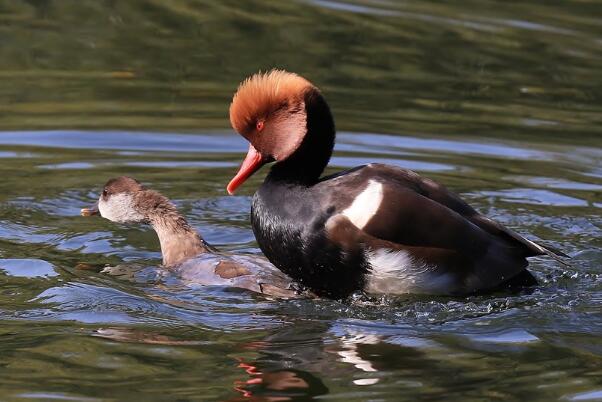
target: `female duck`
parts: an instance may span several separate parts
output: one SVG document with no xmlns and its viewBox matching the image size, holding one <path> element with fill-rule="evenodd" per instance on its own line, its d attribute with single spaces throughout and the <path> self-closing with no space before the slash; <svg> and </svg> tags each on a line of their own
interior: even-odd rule
<svg viewBox="0 0 602 402">
<path fill-rule="evenodd" d="M 155 191 L 147 189 L 134 179 L 124 176 L 108 180 L 98 201 L 93 207 L 82 209 L 82 215 L 87 216 L 98 214 L 114 222 L 125 223 L 149 223 L 158 235 L 160 242 L 164 266 L 176 272 L 180 278 L 189 283 L 224 286 L 246 289 L 270 296 L 289 298 L 297 296 L 292 280 L 263 258 L 249 255 L 229 255 L 221 253 L 204 241 L 166 197 Z"/>
<path fill-rule="evenodd" d="M 233 128 L 250 142 L 249 151 L 239 171 L 226 188 L 230 194 L 265 163 L 275 162 L 265 180 L 253 198 L 251 219 L 255 235 L 263 252 L 274 265 L 318 294 L 333 297 L 343 297 L 357 290 L 379 293 L 412 293 L 461 295 L 494 289 L 509 284 L 532 285 L 537 282 L 526 269 L 527 257 L 552 253 L 547 249 L 534 243 L 480 214 L 445 187 L 408 170 L 380 164 L 362 166 L 327 177 L 320 177 L 332 154 L 335 137 L 335 126 L 329 107 L 319 90 L 303 77 L 283 71 L 275 70 L 254 75 L 240 85 L 230 107 L 230 118 Z"/>
</svg>

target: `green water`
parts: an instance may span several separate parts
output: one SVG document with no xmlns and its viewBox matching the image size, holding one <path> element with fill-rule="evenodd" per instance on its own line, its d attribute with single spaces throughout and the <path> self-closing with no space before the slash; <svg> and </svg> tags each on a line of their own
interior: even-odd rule
<svg viewBox="0 0 602 402">
<path fill-rule="evenodd" d="M 274 401 L 278 400 L 413 401 L 419 400 L 584 401 L 602 400 L 602 11 L 598 1 L 533 2 L 483 1 L 450 2 L 386 1 L 219 1 L 170 0 L 102 1 L 0 0 L 0 400 L 225 400 Z M 238 167 L 247 144 L 229 129 L 227 107 L 239 81 L 254 71 L 282 67 L 303 74 L 321 88 L 334 112 L 339 135 L 330 171 L 373 161 L 404 166 L 446 184 L 478 209 L 529 238 L 544 241 L 572 255 L 571 268 L 541 257 L 530 264 L 541 285 L 530 293 L 462 298 L 407 297 L 368 301 L 275 301 L 227 289 L 180 286 L 151 274 L 160 261 L 157 239 L 149 228 L 114 225 L 106 220 L 79 217 L 79 209 L 95 200 L 105 180 L 126 173 L 169 196 L 209 242 L 229 251 L 258 252 L 249 224 L 249 201 L 263 174 L 253 177 L 234 198 L 226 195 L 225 186 Z M 120 266 L 120 275 L 101 272 L 103 266 Z"/>
</svg>

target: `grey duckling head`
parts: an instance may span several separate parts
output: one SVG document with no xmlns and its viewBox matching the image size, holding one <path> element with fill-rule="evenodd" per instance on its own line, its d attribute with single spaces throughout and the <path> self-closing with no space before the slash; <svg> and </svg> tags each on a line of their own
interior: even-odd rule
<svg viewBox="0 0 602 402">
<path fill-rule="evenodd" d="M 212 251 L 212 249 L 188 223 L 168 198 L 156 191 L 148 189 L 135 179 L 125 176 L 121 176 L 107 181 L 97 202 L 92 206 L 81 210 L 82 216 L 90 216 L 99 214 L 104 218 L 119 223 L 147 223 L 151 225 L 159 237 L 163 259 L 163 265 L 168 266 L 176 265 L 203 252 Z"/>
</svg>

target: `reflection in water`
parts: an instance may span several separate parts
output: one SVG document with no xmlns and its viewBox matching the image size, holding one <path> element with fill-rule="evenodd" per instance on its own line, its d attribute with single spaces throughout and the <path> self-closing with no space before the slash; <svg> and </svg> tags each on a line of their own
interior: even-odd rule
<svg viewBox="0 0 602 402">
<path fill-rule="evenodd" d="M 0 97 L 5 112 L 0 117 L 0 127 L 4 130 L 18 129 L 113 128 L 178 131 L 228 127 L 227 106 L 238 81 L 255 71 L 276 66 L 295 70 L 313 79 L 326 93 L 340 128 L 347 131 L 409 134 L 422 137 L 467 135 L 503 139 L 533 139 L 544 144 L 549 137 L 560 143 L 593 142 L 599 135 L 600 95 L 595 86 L 602 64 L 597 2 L 580 1 L 508 4 L 498 1 L 484 2 L 443 3 L 431 1 L 379 1 L 375 0 L 274 2 L 254 0 L 241 3 L 171 0 L 160 3 L 144 0 L 137 3 L 80 1 L 72 4 L 59 1 L 8 2 L 0 15 L 5 46 L 0 49 L 0 74 L 5 85 Z"/>
<path fill-rule="evenodd" d="M 262 371 L 256 366 L 240 361 L 238 367 L 244 370 L 248 375 L 250 379 L 235 382 L 235 390 L 241 393 L 242 397 L 230 399 L 232 401 L 291 401 L 312 399 L 318 396 L 328 394 L 328 389 L 321 380 L 310 373 L 301 370 L 293 369 L 285 369 L 270 371 Z"/>
<path fill-rule="evenodd" d="M 293 368 L 274 368 L 274 364 L 264 362 L 260 359 L 250 362 L 240 356 L 234 359 L 238 368 L 243 370 L 247 378 L 235 380 L 233 389 L 242 395 L 226 400 L 233 401 L 286 401 L 305 400 L 312 397 L 328 394 L 328 389 L 320 379 L 309 372 Z M 165 335 L 135 330 L 125 327 L 107 327 L 98 329 L 91 335 L 119 342 L 136 343 L 171 346 L 211 346 L 210 342 L 177 339 Z M 269 342 L 255 341 L 235 348 L 259 353 L 271 347 Z"/>
<path fill-rule="evenodd" d="M 359 370 L 369 373 L 378 371 L 373 366 L 371 362 L 362 358 L 358 352 L 358 345 L 363 344 L 376 344 L 382 340 L 379 336 L 372 334 L 357 334 L 353 336 L 344 336 L 341 340 L 343 350 L 336 351 L 340 357 L 342 362 L 351 364 Z M 352 380 L 355 385 L 371 385 L 375 384 L 380 380 L 377 378 L 361 378 Z"/>
<path fill-rule="evenodd" d="M 496 191 L 489 191 L 481 192 L 482 195 L 492 197 L 497 197 L 506 202 L 515 202 L 525 204 L 536 204 L 550 206 L 579 207 L 588 205 L 587 201 L 578 199 L 560 194 L 547 190 L 540 190 L 520 188 L 513 188 L 515 189 Z"/>
<path fill-rule="evenodd" d="M 9 275 L 17 277 L 26 277 L 30 278 L 43 277 L 51 277 L 59 274 L 54 269 L 53 265 L 45 261 L 36 259 L 0 259 L 0 270 L 3 271 Z"/>
<path fill-rule="evenodd" d="M 125 156 L 139 156 L 148 154 L 152 152 L 209 152 L 213 153 L 226 152 L 243 152 L 245 148 L 244 142 L 239 136 L 231 135 L 218 136 L 212 135 L 192 135 L 171 133 L 167 136 L 165 133 L 107 132 L 98 133 L 81 131 L 30 131 L 8 132 L 0 132 L 0 144 L 5 145 L 31 146 L 68 149 L 80 149 L 135 151 L 137 152 L 120 153 Z"/>
<path fill-rule="evenodd" d="M 109 339 L 114 341 L 151 344 L 176 346 L 183 345 L 205 345 L 210 344 L 207 342 L 175 339 L 169 336 L 159 334 L 155 334 L 139 331 L 124 327 L 108 327 L 104 328 L 99 328 L 91 334 L 94 336 Z"/>
</svg>

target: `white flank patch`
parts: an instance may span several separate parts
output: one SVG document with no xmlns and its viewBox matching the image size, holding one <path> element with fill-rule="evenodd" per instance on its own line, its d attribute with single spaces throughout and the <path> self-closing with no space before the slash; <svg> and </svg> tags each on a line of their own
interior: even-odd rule
<svg viewBox="0 0 602 402">
<path fill-rule="evenodd" d="M 144 215 L 142 214 L 134 208 L 134 202 L 132 196 L 124 193 L 111 195 L 107 201 L 103 200 L 101 196 L 98 205 L 99 211 L 102 217 L 115 222 L 125 223 L 128 222 L 138 222 L 144 220 Z"/>
<path fill-rule="evenodd" d="M 360 229 L 364 228 L 369 221 L 377 212 L 383 200 L 383 187 L 382 183 L 372 180 L 370 180 L 368 185 L 354 200 L 351 205 L 342 212 L 354 225 Z"/>
<path fill-rule="evenodd" d="M 405 251 L 396 251 L 388 249 L 377 249 L 368 253 L 368 259 L 372 267 L 373 274 L 378 275 L 385 276 L 397 273 L 401 270 L 406 270 L 413 267 L 414 262 L 411 256 Z"/>
<path fill-rule="evenodd" d="M 399 294 L 410 293 L 447 294 L 451 292 L 452 279 L 449 274 L 437 272 L 437 268 L 414 258 L 407 252 L 401 250 L 379 249 L 366 252 L 372 270 L 367 279 L 366 290 L 370 293 Z"/>
</svg>

